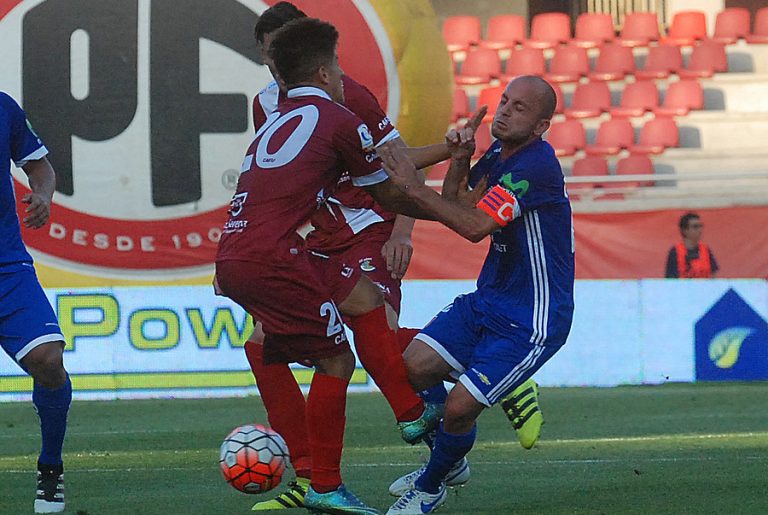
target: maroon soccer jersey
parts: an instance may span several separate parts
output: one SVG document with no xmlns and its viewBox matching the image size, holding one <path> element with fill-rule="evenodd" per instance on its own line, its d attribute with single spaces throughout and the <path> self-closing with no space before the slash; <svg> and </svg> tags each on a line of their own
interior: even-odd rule
<svg viewBox="0 0 768 515">
<path fill-rule="evenodd" d="M 335 187 L 343 171 L 347 170 L 354 185 L 365 186 L 382 182 L 388 178 L 375 154 L 373 139 L 367 126 L 348 109 L 332 101 L 323 90 L 313 87 L 302 87 L 291 90 L 285 99 L 259 129 L 246 154 L 236 192 L 232 200 L 229 219 L 225 225 L 216 261 L 230 260 L 271 262 L 278 264 L 287 256 L 298 252 L 304 243 L 296 231 L 306 223 Z"/>
<path fill-rule="evenodd" d="M 311 223 L 314 229 L 307 237 L 307 247 L 324 252 L 334 252 L 346 249 L 355 243 L 357 235 L 367 228 L 375 224 L 381 224 L 376 230 L 390 235 L 396 215 L 384 209 L 366 192 L 352 184 L 348 173 L 344 170 L 335 189 L 325 203 L 311 216 Z M 376 146 L 399 137 L 398 132 L 380 106 L 374 95 L 364 86 L 344 75 L 343 80 L 346 107 L 358 116 L 369 128 Z M 253 114 L 254 124 L 257 130 L 263 125 L 267 118 L 285 98 L 276 82 L 272 82 L 258 94 L 253 103 Z"/>
</svg>

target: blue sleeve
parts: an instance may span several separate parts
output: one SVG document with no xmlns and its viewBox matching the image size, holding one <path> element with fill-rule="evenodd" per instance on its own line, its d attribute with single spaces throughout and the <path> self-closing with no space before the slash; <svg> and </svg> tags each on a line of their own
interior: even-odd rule
<svg viewBox="0 0 768 515">
<path fill-rule="evenodd" d="M 500 178 L 499 184 L 510 192 L 515 195 L 522 212 L 532 211 L 542 206 L 561 202 L 566 200 L 564 180 L 559 163 L 553 153 L 550 156 L 548 152 L 536 152 L 527 154 L 524 158 L 520 159 L 510 171 Z"/>
<path fill-rule="evenodd" d="M 0 102 L 8 115 L 11 158 L 17 166 L 21 167 L 29 160 L 39 159 L 47 154 L 47 150 L 38 136 L 32 129 L 23 110 L 12 98 L 4 94 L 0 94 Z"/>
</svg>

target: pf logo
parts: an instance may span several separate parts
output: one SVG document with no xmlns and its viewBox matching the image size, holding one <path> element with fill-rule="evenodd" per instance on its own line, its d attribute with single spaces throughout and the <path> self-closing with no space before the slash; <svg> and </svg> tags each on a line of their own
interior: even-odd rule
<svg viewBox="0 0 768 515">
<path fill-rule="evenodd" d="M 49 157 L 58 175 L 51 221 L 44 230 L 24 230 L 24 239 L 39 263 L 59 269 L 110 277 L 144 278 L 149 271 L 164 279 L 190 278 L 209 273 L 243 156 L 254 134 L 249 115 L 251 98 L 272 79 L 266 66 L 262 65 L 252 33 L 257 14 L 277 1 L 237 0 L 0 0 L 0 70 L 0 88 L 21 101 L 34 127 L 50 151 Z M 392 49 L 380 19 L 367 0 L 293 1 L 309 15 L 324 18 L 340 28 L 339 54 L 344 70 L 368 86 L 393 116 L 400 106 L 398 74 Z M 23 171 L 15 171 L 17 197 L 27 192 Z"/>
</svg>

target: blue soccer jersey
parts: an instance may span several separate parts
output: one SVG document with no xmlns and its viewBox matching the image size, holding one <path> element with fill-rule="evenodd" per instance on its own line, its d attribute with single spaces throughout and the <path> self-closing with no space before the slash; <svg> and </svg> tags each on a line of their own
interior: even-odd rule
<svg viewBox="0 0 768 515">
<path fill-rule="evenodd" d="M 4 242 L 0 248 L 0 273 L 13 271 L 25 263 L 29 265 L 32 260 L 21 239 L 20 226 L 16 210 L 16 202 L 9 162 L 14 161 L 17 167 L 21 167 L 28 161 L 43 158 L 47 153 L 47 149 L 32 129 L 22 108 L 7 94 L 0 92 L 0 241 Z"/>
<path fill-rule="evenodd" d="M 514 199 L 514 220 L 491 235 L 490 249 L 477 282 L 477 305 L 483 314 L 484 326 L 504 335 L 512 328 L 521 329 L 530 333 L 530 342 L 535 345 L 562 345 L 569 334 L 573 314 L 574 248 L 571 207 L 565 191 L 564 177 L 559 163 L 551 146 L 543 140 L 536 140 L 506 159 L 500 159 L 501 145 L 497 140 L 472 170 L 469 183 L 474 184 L 482 177 L 488 175 L 488 187 L 499 186 Z"/>
</svg>

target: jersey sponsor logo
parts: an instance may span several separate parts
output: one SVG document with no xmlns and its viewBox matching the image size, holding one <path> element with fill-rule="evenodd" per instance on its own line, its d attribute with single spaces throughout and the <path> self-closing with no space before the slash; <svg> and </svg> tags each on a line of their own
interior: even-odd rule
<svg viewBox="0 0 768 515">
<path fill-rule="evenodd" d="M 376 268 L 372 261 L 373 261 L 373 258 L 364 258 L 359 261 L 359 265 L 361 270 L 364 272 L 372 272 L 376 270 Z"/>
<path fill-rule="evenodd" d="M 490 387 L 491 383 L 490 381 L 486 375 L 478 371 L 473 369 L 472 371 L 475 373 L 482 383 Z"/>
<path fill-rule="evenodd" d="M 388 126 L 392 123 L 389 117 L 385 117 L 385 118 L 381 120 L 378 124 L 378 128 L 381 132 L 382 131 Z"/>
<path fill-rule="evenodd" d="M 507 173 L 499 179 L 499 184 L 507 190 L 514 194 L 517 198 L 521 198 L 528 192 L 529 186 L 529 182 L 525 179 L 515 182 L 513 181 L 511 173 Z"/>
<path fill-rule="evenodd" d="M 365 123 L 358 125 L 357 129 L 361 142 L 362 148 L 365 150 L 370 150 L 374 148 L 374 141 L 369 129 Z"/>
<path fill-rule="evenodd" d="M 51 225 L 44 231 L 23 230 L 25 240 L 38 262 L 82 273 L 91 270 L 102 276 L 145 278 L 146 270 L 163 270 L 166 279 L 201 275 L 210 271 L 243 154 L 253 136 L 248 117 L 250 96 L 273 80 L 252 41 L 254 15 L 277 2 L 273 0 L 220 0 L 212 12 L 206 0 L 192 0 L 180 4 L 169 0 L 104 0 L 86 5 L 80 0 L 0 0 L 0 42 L 7 65 L 17 66 L 21 73 L 0 75 L 0 89 L 21 98 L 47 148 L 58 179 Z M 323 17 L 341 29 L 340 60 L 346 72 L 361 79 L 388 108 L 396 112 L 399 100 L 397 72 L 388 37 L 375 10 L 367 1 L 341 0 L 339 8 Z M 318 6 L 309 0 L 296 0 L 296 4 L 311 16 L 320 14 Z M 18 195 L 29 193 L 23 173 L 14 171 Z M 264 155 L 265 160 L 276 163 L 281 155 Z"/>
</svg>

